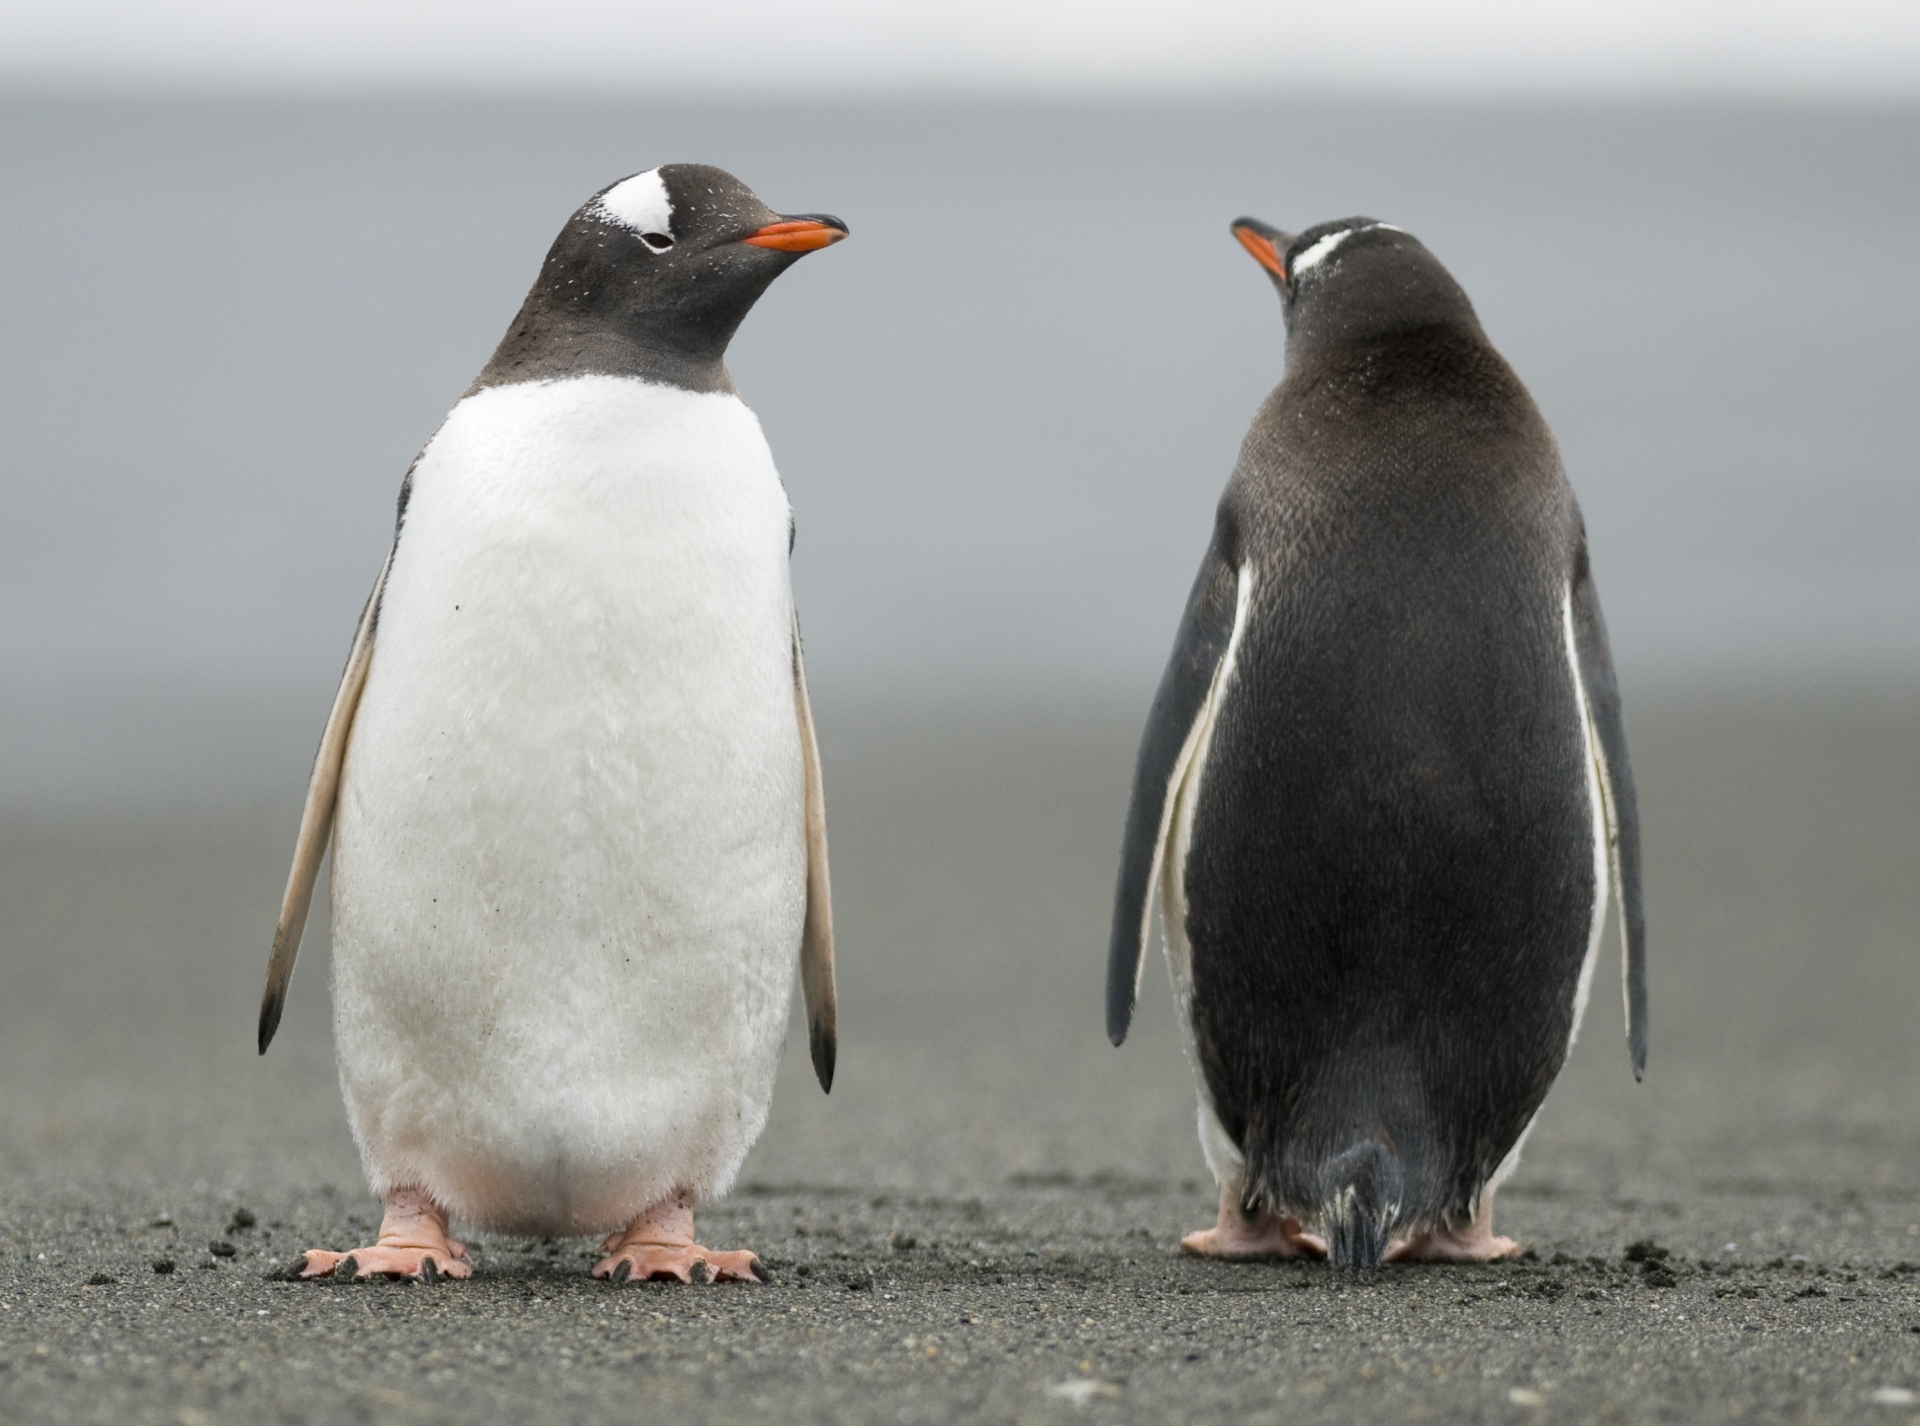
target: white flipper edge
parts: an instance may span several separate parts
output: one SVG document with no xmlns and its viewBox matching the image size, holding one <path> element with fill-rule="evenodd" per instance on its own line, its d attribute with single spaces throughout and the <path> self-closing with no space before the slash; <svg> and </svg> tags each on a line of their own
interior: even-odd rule
<svg viewBox="0 0 1920 1426">
<path fill-rule="evenodd" d="M 1587 945 L 1576 989 L 1568 1046 L 1570 1051 L 1578 1035 L 1587 1005 L 1610 898 L 1618 881 L 1618 839 L 1608 789 L 1605 755 L 1596 732 L 1591 704 L 1581 670 L 1574 623 L 1572 592 L 1570 586 L 1563 597 L 1563 624 L 1566 653 L 1579 711 L 1589 805 L 1592 824 L 1594 893 Z M 1623 977 L 1627 962 L 1623 932 Z"/>
<path fill-rule="evenodd" d="M 837 1056 L 837 1003 L 827 834 L 820 760 L 806 683 L 797 610 L 793 622 L 793 667 L 795 698 L 804 768 L 807 863 L 806 905 L 800 954 L 801 981 L 807 1014 L 811 1060 L 824 1093 L 831 1090 Z"/>
<path fill-rule="evenodd" d="M 1200 785 L 1223 692 L 1234 671 L 1253 584 L 1251 563 L 1237 570 L 1234 618 L 1227 644 L 1199 712 L 1178 757 L 1171 777 L 1146 900 L 1147 914 L 1160 910 L 1163 949 L 1176 1002 L 1184 1052 L 1195 1078 L 1199 1102 L 1199 1131 L 1203 1153 L 1219 1188 L 1239 1190 L 1244 1178 L 1244 1157 L 1219 1120 L 1200 1061 L 1192 1017 L 1192 950 L 1187 936 L 1184 867 L 1190 847 Z"/>
<path fill-rule="evenodd" d="M 1628 1040 L 1635 1050 L 1635 1078 L 1640 1078 L 1645 1036 L 1644 1026 L 1636 1026 L 1633 980 L 1635 949 L 1628 905 L 1633 888 L 1627 879 L 1623 856 L 1619 795 L 1602 736 L 1598 736 L 1594 707 L 1581 672 L 1575 625 L 1574 594 L 1570 585 L 1565 598 L 1564 613 L 1566 634 L 1587 745 L 1591 790 L 1596 800 L 1596 901 L 1589 954 L 1580 980 L 1574 1027 L 1576 1034 L 1599 944 L 1610 891 L 1619 904 L 1622 986 Z"/>
<path fill-rule="evenodd" d="M 274 938 L 258 1026 L 258 1051 L 264 1054 L 277 1031 L 322 862 L 331 835 L 349 737 L 371 663 L 375 626 L 393 551 L 391 547 L 358 624 L 346 666 L 316 754 L 291 867 Z"/>
<path fill-rule="evenodd" d="M 1181 941 L 1184 945 L 1184 889 L 1180 884 L 1197 801 L 1197 793 L 1222 693 L 1234 670 L 1253 585 L 1253 568 L 1249 562 L 1237 571 L 1234 618 L 1229 638 L 1203 703 L 1172 770 L 1151 865 L 1153 869 L 1143 909 L 1142 944 L 1147 942 L 1154 911 L 1160 909 L 1166 947 L 1172 952 L 1175 916 L 1179 918 Z M 1187 1004 L 1180 968 L 1175 967 L 1176 989 L 1182 992 L 1183 1017 Z"/>
</svg>

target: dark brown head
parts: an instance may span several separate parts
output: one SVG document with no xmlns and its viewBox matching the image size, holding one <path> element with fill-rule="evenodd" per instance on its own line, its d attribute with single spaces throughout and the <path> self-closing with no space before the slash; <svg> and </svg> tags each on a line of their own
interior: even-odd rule
<svg viewBox="0 0 1920 1426">
<path fill-rule="evenodd" d="M 847 225 L 829 215 L 775 213 L 729 173 L 704 164 L 670 164 L 622 180 L 599 192 L 575 213 L 555 241 L 513 325 L 472 389 L 591 373 L 630 375 L 699 390 L 731 390 L 723 359 L 733 333 L 770 283 L 801 255 L 846 238 Z"/>
<path fill-rule="evenodd" d="M 1233 234 L 1267 272 L 1282 297 L 1290 363 L 1341 346 L 1373 342 L 1405 331 L 1440 326 L 1459 327 L 1482 339 L 1479 324 L 1466 294 L 1425 247 L 1403 229 L 1367 218 L 1351 218 L 1320 224 L 1296 236 L 1245 216 L 1232 223 Z"/>
</svg>

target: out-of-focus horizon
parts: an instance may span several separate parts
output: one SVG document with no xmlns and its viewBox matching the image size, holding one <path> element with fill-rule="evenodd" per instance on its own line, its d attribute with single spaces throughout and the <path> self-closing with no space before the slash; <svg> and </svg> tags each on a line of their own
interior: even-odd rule
<svg viewBox="0 0 1920 1426">
<path fill-rule="evenodd" d="M 1325 88 L 1483 97 L 1636 91 L 1911 96 L 1920 91 L 1920 9 L 1897 0 L 1575 0 L 1547 6 L 1528 0 L 1361 0 L 1339 5 L 1276 5 L 1256 0 L 1196 0 L 1177 6 L 1132 0 L 982 0 L 966 6 L 903 6 L 880 0 L 706 0 L 698 4 L 639 4 L 616 0 L 284 0 L 271 6 L 227 0 L 32 0 L 0 10 L 0 76 L 262 89 L 379 81 L 546 89 L 574 95 L 701 89 L 917 94 L 932 88 L 1139 96 L 1145 91 L 1218 94 L 1219 89 Z"/>
<path fill-rule="evenodd" d="M 1279 306 L 1225 228 L 1242 211 L 1291 227 L 1362 212 L 1412 229 L 1449 265 L 1554 425 L 1583 504 L 1628 701 L 1713 685 L 1920 685 L 1920 485 L 1912 394 L 1920 388 L 1920 273 L 1909 257 L 1920 218 L 1920 11 L 1902 5 L 1511 5 L 1330 7 L 1290 15 L 1226 1 L 1187 9 L 993 4 L 929 16 L 853 3 L 791 11 L 751 0 L 675 9 L 600 4 L 245 7 L 202 3 L 25 5 L 0 21 L 0 698 L 0 804 L 297 792 L 354 619 L 384 549 L 400 473 L 498 340 L 555 232 L 585 196 L 625 173 L 680 158 L 722 163 L 783 210 L 837 212 L 854 238 L 783 277 L 745 325 L 729 361 L 767 430 L 799 517 L 795 578 L 831 760 L 836 709 L 1067 705 L 1145 711 L 1241 434 L 1282 367 Z"/>
</svg>

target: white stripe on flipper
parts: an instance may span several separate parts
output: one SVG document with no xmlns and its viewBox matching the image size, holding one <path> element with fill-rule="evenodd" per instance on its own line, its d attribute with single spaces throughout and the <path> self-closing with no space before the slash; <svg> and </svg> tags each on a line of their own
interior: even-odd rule
<svg viewBox="0 0 1920 1426">
<path fill-rule="evenodd" d="M 1579 711 L 1586 780 L 1593 831 L 1594 893 L 1587 949 L 1582 965 L 1575 996 L 1569 1050 L 1575 1041 L 1586 1009 L 1606 914 L 1609 894 L 1612 843 L 1605 791 L 1603 755 L 1599 747 L 1579 662 L 1572 608 L 1572 592 L 1570 584 L 1563 596 L 1563 629 L 1569 666 Z"/>
<path fill-rule="evenodd" d="M 1611 843 L 1602 776 L 1603 766 L 1579 663 L 1572 611 L 1572 595 L 1570 585 L 1563 597 L 1563 632 L 1580 722 L 1587 793 L 1592 822 L 1594 871 L 1594 892 L 1587 947 L 1578 978 L 1568 1044 L 1569 1053 L 1577 1039 L 1587 1005 L 1607 910 Z M 1485 1184 L 1476 1193 L 1471 1211 L 1477 1223 L 1483 1206 L 1517 1168 L 1525 1144 L 1538 1118 L 1538 1109 Z"/>
<path fill-rule="evenodd" d="M 1197 791 L 1199 769 L 1204 763 L 1219 698 L 1235 662 L 1254 580 L 1250 563 L 1238 570 L 1234 620 L 1228 643 L 1210 684 L 1208 693 L 1170 773 L 1142 911 L 1141 941 L 1143 948 L 1150 936 L 1152 914 L 1157 890 L 1165 896 L 1167 875 L 1171 874 L 1177 883 L 1184 866 L 1186 839 L 1190 837 L 1192 818 L 1191 798 Z M 1173 840 L 1180 840 L 1177 865 L 1167 866 Z"/>
<path fill-rule="evenodd" d="M 1218 1185 L 1240 1178 L 1244 1162 L 1222 1126 L 1212 1105 L 1199 1064 L 1192 1026 L 1191 948 L 1185 931 L 1184 866 L 1189 850 L 1200 785 L 1220 704 L 1236 665 L 1238 649 L 1244 633 L 1254 580 L 1251 562 L 1238 570 L 1234 621 L 1229 640 L 1205 700 L 1171 773 L 1146 901 L 1142 930 L 1143 947 L 1157 893 L 1162 915 L 1163 944 L 1176 999 L 1186 1055 L 1198 1083 L 1201 1113 L 1200 1136 L 1204 1154 Z"/>
<path fill-rule="evenodd" d="M 595 202 L 593 212 L 640 233 L 671 234 L 672 204 L 659 171 L 655 169 L 631 177 L 612 187 Z"/>
</svg>

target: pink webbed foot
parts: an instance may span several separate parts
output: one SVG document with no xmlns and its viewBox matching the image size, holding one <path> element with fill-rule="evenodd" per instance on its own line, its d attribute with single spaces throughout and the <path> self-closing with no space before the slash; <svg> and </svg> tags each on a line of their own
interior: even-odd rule
<svg viewBox="0 0 1920 1426">
<path fill-rule="evenodd" d="M 678 1195 L 641 1213 L 626 1229 L 609 1234 L 601 1246 L 610 1254 L 592 1268 L 593 1276 L 613 1282 L 671 1280 L 684 1283 L 736 1281 L 758 1283 L 766 1280 L 766 1269 L 752 1251 L 716 1251 L 697 1244 L 693 1237 L 693 1215 L 689 1199 Z"/>
<path fill-rule="evenodd" d="M 340 1253 L 317 1249 L 308 1250 L 289 1271 L 302 1280 L 332 1276 L 360 1280 L 376 1276 L 432 1283 L 444 1278 L 466 1279 L 472 1272 L 465 1245 L 447 1236 L 448 1217 L 420 1188 L 406 1188 L 389 1193 L 377 1244 Z"/>
<path fill-rule="evenodd" d="M 1514 1239 L 1494 1235 L 1491 1226 L 1491 1201 L 1483 1203 L 1480 1215 L 1463 1230 L 1444 1225 L 1417 1233 L 1410 1238 L 1392 1242 L 1384 1255 L 1385 1262 L 1491 1262 L 1514 1256 L 1521 1250 Z"/>
<path fill-rule="evenodd" d="M 1323 1238 L 1304 1230 L 1297 1218 L 1262 1209 L 1250 1216 L 1243 1211 L 1237 1191 L 1222 1188 L 1217 1223 L 1211 1228 L 1190 1233 L 1182 1237 L 1181 1248 L 1189 1254 L 1237 1261 L 1324 1258 L 1328 1252 Z"/>
</svg>

